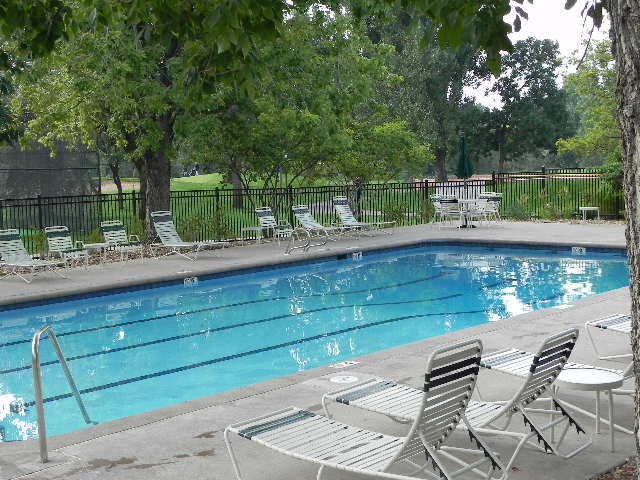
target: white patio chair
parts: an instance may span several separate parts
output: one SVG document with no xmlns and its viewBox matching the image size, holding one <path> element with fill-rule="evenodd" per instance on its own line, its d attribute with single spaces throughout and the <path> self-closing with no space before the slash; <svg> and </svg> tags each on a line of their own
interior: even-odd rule
<svg viewBox="0 0 640 480">
<path fill-rule="evenodd" d="M 57 256 L 66 260 L 77 264 L 84 259 L 85 268 L 88 268 L 89 253 L 82 241 L 73 242 L 69 229 L 65 226 L 51 226 L 44 229 L 47 240 L 49 253 L 51 255 Z"/>
<path fill-rule="evenodd" d="M 224 242 L 212 241 L 191 242 L 183 241 L 177 231 L 170 211 L 157 211 L 151 213 L 151 218 L 158 238 L 161 243 L 153 243 L 151 247 L 170 249 L 165 255 L 177 254 L 191 261 L 195 261 L 200 250 L 206 247 L 225 246 Z M 183 252 L 183 250 L 193 252 L 193 257 Z"/>
<path fill-rule="evenodd" d="M 58 261 L 34 259 L 26 250 L 17 229 L 5 229 L 0 231 L 0 254 L 2 266 L 8 268 L 9 272 L 8 276 L 13 275 L 17 276 L 27 283 L 31 283 L 34 277 L 43 270 L 48 270 L 63 278 L 67 278 L 55 269 L 56 266 L 66 266 L 67 262 L 65 258 Z M 22 269 L 31 269 L 31 279 L 25 276 L 19 271 Z"/>
<path fill-rule="evenodd" d="M 440 216 L 442 220 L 439 224 L 439 228 L 442 228 L 443 224 L 447 222 L 452 226 L 458 227 L 462 223 L 464 213 L 461 208 L 461 205 L 456 198 L 447 198 L 441 197 L 439 201 L 440 205 Z M 458 226 L 453 223 L 454 219 L 458 222 Z"/>
<path fill-rule="evenodd" d="M 365 222 L 361 222 L 356 219 L 348 203 L 348 198 L 345 196 L 337 196 L 333 198 L 333 205 L 340 220 L 340 226 L 353 229 L 360 229 L 366 231 L 377 229 L 389 228 L 391 234 L 394 230 L 388 227 L 395 227 L 396 221 Z"/>
<path fill-rule="evenodd" d="M 271 230 L 279 246 L 281 239 L 287 239 L 293 234 L 293 227 L 287 222 L 279 223 L 276 219 L 270 207 L 261 207 L 254 209 L 262 229 L 267 231 Z"/>
<path fill-rule="evenodd" d="M 525 379 L 521 387 L 510 400 L 497 402 L 470 401 L 465 412 L 469 424 L 476 432 L 491 435 L 502 435 L 519 439 L 518 444 L 505 468 L 509 472 L 519 452 L 525 444 L 530 443 L 539 448 L 538 444 L 531 441 L 542 442 L 543 449 L 565 458 L 570 458 L 591 445 L 591 439 L 569 452 L 559 450 L 569 427 L 575 425 L 579 433 L 584 433 L 562 404 L 554 398 L 551 409 L 531 408 L 530 404 L 545 392 L 553 393 L 550 388 L 562 369 L 572 350 L 578 335 L 578 329 L 571 329 L 546 339 L 536 354 L 513 365 L 522 370 Z M 330 416 L 328 408 L 329 402 L 335 402 L 382 414 L 402 423 L 414 422 L 419 411 L 422 393 L 419 389 L 382 379 L 373 379 L 360 384 L 325 394 L 322 399 L 325 415 Z M 530 429 L 529 433 L 507 430 L 515 414 L 521 416 L 526 426 Z M 501 357 L 500 352 L 482 358 L 482 366 L 490 368 L 501 358 L 505 358 L 505 364 L 514 357 Z M 533 417 L 532 413 L 555 417 L 560 417 L 541 426 Z M 557 436 L 544 434 L 563 423 L 563 430 Z M 504 425 L 497 426 L 496 422 L 504 421 Z"/>
<path fill-rule="evenodd" d="M 502 197 L 502 193 L 494 192 L 483 192 L 477 197 L 481 200 L 485 200 L 484 210 L 484 214 L 487 221 L 491 221 L 492 220 L 496 222 L 501 220 L 500 212 L 500 208 Z"/>
<path fill-rule="evenodd" d="M 224 436 L 237 478 L 241 479 L 238 463 L 230 441 L 230 434 L 235 434 L 286 455 L 319 465 L 318 480 L 325 468 L 361 474 L 376 478 L 413 479 L 420 473 L 435 479 L 452 479 L 471 472 L 486 478 L 507 478 L 507 473 L 500 461 L 476 433 L 465 417 L 465 410 L 476 382 L 482 348 L 480 340 L 472 340 L 441 348 L 435 351 L 428 360 L 423 391 L 419 392 L 413 423 L 405 438 L 387 435 L 344 424 L 318 414 L 293 407 L 281 410 L 227 427 Z M 451 434 L 460 423 L 468 429 L 471 448 L 463 448 L 446 445 Z M 395 473 L 391 470 L 400 465 L 408 465 L 413 470 L 409 473 Z M 476 455 L 471 463 L 459 458 L 460 453 L 468 457 Z"/>
<path fill-rule="evenodd" d="M 128 235 L 122 222 L 118 220 L 102 221 L 100 227 L 107 245 L 107 249 L 120 252 L 120 261 L 122 261 L 126 258 L 128 261 L 129 252 L 133 251 L 138 252 L 140 256 L 140 260 L 143 260 L 144 252 L 144 248 L 138 236 L 136 235 Z"/>
</svg>

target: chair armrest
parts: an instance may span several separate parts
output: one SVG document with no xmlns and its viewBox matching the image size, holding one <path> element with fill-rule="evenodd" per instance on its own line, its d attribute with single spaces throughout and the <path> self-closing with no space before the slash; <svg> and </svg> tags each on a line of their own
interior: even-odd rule
<svg viewBox="0 0 640 480">
<path fill-rule="evenodd" d="M 140 239 L 138 235 L 132 234 L 133 235 L 129 235 L 129 241 L 132 242 L 140 242 Z"/>
<path fill-rule="evenodd" d="M 79 241 L 79 240 L 75 242 L 75 247 L 77 248 L 84 249 L 85 247 L 85 245 L 83 241 Z"/>
</svg>

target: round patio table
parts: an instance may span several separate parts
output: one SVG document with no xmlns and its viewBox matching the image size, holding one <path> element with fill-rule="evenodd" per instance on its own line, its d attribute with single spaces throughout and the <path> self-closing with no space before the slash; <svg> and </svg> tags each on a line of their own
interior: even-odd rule
<svg viewBox="0 0 640 480">
<path fill-rule="evenodd" d="M 608 393 L 609 420 L 604 422 L 609 424 L 611 452 L 614 452 L 614 433 L 617 428 L 623 430 L 623 428 L 616 425 L 613 420 L 614 415 L 612 390 L 621 387 L 625 378 L 618 373 L 605 368 L 593 367 L 573 367 L 569 365 L 562 370 L 557 379 L 555 385 L 555 390 L 563 387 L 575 390 L 596 392 L 596 407 L 595 414 L 580 408 L 567 402 L 562 402 L 572 407 L 575 410 L 585 415 L 595 419 L 595 429 L 596 433 L 600 433 L 600 392 L 604 391 Z"/>
</svg>

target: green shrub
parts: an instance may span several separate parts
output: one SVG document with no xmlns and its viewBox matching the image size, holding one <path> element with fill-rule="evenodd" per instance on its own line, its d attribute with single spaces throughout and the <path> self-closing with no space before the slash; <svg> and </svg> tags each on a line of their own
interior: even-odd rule
<svg viewBox="0 0 640 480">
<path fill-rule="evenodd" d="M 503 217 L 517 220 L 529 220 L 531 215 L 527 208 L 521 203 L 514 203 L 506 206 L 503 212 Z"/>
<path fill-rule="evenodd" d="M 420 216 L 423 223 L 427 223 L 432 221 L 434 216 L 435 210 L 432 202 L 428 199 L 422 199 L 420 205 Z"/>
<path fill-rule="evenodd" d="M 222 209 L 216 209 L 211 217 L 207 218 L 200 216 L 196 216 L 190 217 L 181 223 L 179 230 L 181 237 L 186 241 L 194 241 L 204 239 L 220 240 L 229 237 L 230 231 L 226 217 Z"/>
<path fill-rule="evenodd" d="M 382 210 L 383 214 L 386 221 L 395 221 L 397 225 L 401 225 L 406 217 L 406 204 L 386 204 Z"/>
</svg>

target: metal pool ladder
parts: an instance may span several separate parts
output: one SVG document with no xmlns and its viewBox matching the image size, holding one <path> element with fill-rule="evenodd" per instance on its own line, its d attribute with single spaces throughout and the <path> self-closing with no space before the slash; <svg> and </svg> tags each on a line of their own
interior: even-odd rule
<svg viewBox="0 0 640 480">
<path fill-rule="evenodd" d="M 48 462 L 48 457 L 46 427 L 43 401 L 41 377 L 40 352 L 40 341 L 42 336 L 47 334 L 53 346 L 58 359 L 62 367 L 68 382 L 86 423 L 91 424 L 92 422 L 87 412 L 62 350 L 52 327 L 48 325 L 40 329 L 34 336 L 32 340 L 32 366 L 35 396 L 35 402 L 37 410 L 37 418 L 39 438 L 40 456 L 42 463 Z"/>
</svg>

